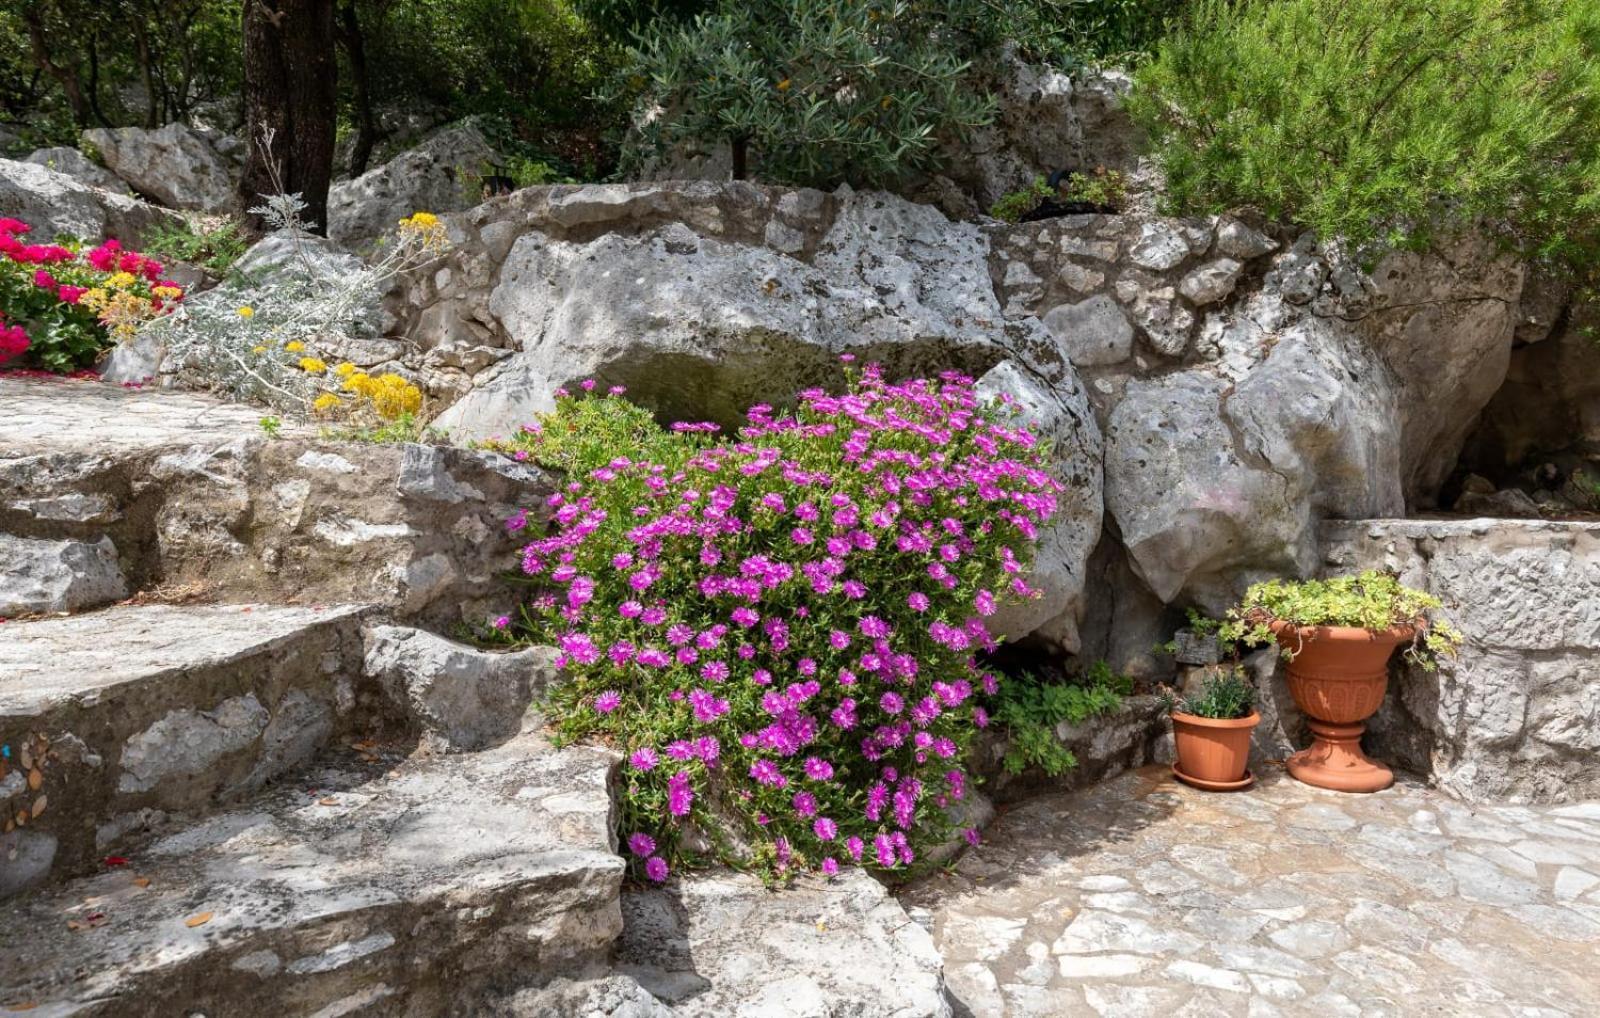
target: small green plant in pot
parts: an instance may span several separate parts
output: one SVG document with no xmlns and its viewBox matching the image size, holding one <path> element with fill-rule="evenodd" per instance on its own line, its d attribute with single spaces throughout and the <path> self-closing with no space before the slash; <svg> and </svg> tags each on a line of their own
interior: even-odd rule
<svg viewBox="0 0 1600 1018">
<path fill-rule="evenodd" d="M 1306 581 L 1273 580 L 1251 586 L 1240 604 L 1230 610 L 1219 636 L 1243 645 L 1277 644 L 1288 661 L 1288 686 L 1297 705 L 1306 716 L 1314 737 L 1313 746 L 1292 756 L 1286 766 L 1297 779 L 1317 787 L 1343 791 L 1378 791 L 1393 783 L 1392 770 L 1362 753 L 1360 743 L 1365 720 L 1379 709 L 1386 693 L 1389 661 L 1396 649 L 1405 647 L 1404 657 L 1425 671 L 1434 671 L 1440 658 L 1455 655 L 1462 635 L 1437 615 L 1442 603 L 1432 595 L 1402 586 L 1394 575 L 1370 570 L 1358 575 Z"/>
<path fill-rule="evenodd" d="M 1198 690 L 1170 703 L 1177 760 L 1174 766 L 1174 775 L 1186 784 L 1209 791 L 1231 791 L 1249 787 L 1255 780 L 1247 768 L 1252 733 L 1261 719 L 1254 707 L 1255 689 L 1236 666 L 1206 675 Z"/>
</svg>

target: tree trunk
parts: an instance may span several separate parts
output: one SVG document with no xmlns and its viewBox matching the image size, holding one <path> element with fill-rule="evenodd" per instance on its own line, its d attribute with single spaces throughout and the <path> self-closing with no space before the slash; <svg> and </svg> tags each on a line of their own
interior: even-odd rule
<svg viewBox="0 0 1600 1018">
<path fill-rule="evenodd" d="M 339 41 L 346 53 L 352 78 L 351 87 L 357 130 L 348 170 L 352 177 L 362 174 L 369 163 L 377 138 L 377 127 L 372 98 L 363 31 L 358 16 L 355 0 L 344 0 L 339 9 Z"/>
<path fill-rule="evenodd" d="M 51 55 L 44 19 L 44 12 L 37 4 L 25 7 L 22 16 L 28 32 L 32 57 L 37 68 L 57 81 L 63 92 L 76 124 L 81 129 L 91 124 L 91 107 L 86 98 L 76 69 L 56 62 Z"/>
<path fill-rule="evenodd" d="M 298 193 L 307 207 L 303 215 L 315 233 L 327 234 L 327 206 L 335 142 L 337 65 L 334 47 L 334 0 L 245 0 L 243 21 L 244 51 L 244 101 L 248 144 L 246 161 L 238 192 L 244 210 L 262 204 L 264 194 Z M 248 216 L 248 228 L 259 234 L 264 224 L 259 217 Z"/>
</svg>

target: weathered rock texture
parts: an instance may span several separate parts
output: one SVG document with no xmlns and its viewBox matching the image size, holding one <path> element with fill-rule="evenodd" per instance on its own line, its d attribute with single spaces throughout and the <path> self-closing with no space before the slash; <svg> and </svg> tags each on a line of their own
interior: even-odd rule
<svg viewBox="0 0 1600 1018">
<path fill-rule="evenodd" d="M 380 625 L 366 629 L 364 670 L 403 711 L 410 723 L 438 738 L 448 749 L 477 750 L 503 742 L 520 731 L 531 703 L 542 696 L 556 677 L 554 648 L 530 648 L 512 653 L 497 653 L 454 642 L 425 631 L 407 627 Z"/>
<path fill-rule="evenodd" d="M 129 390 L 99 384 L 0 381 L 0 533 L 33 540 L 111 543 L 129 589 L 184 588 L 214 600 L 264 600 L 308 604 L 349 601 L 386 605 L 403 617 L 447 624 L 478 621 L 509 606 L 513 597 L 503 578 L 516 544 L 503 523 L 519 506 L 539 511 L 549 487 L 542 474 L 499 455 L 425 445 L 333 443 L 291 426 L 270 440 L 258 425 L 259 411 L 186 394 Z"/>
<path fill-rule="evenodd" d="M 768 891 L 755 876 L 721 871 L 689 875 L 664 888 L 631 891 L 623 897 L 624 933 L 617 956 L 618 968 L 686 1018 L 721 1018 L 728 1015 L 881 1018 L 945 1018 L 952 1013 L 944 993 L 941 963 L 928 932 L 913 923 L 881 885 L 860 870 L 850 870 L 829 881 L 803 878 L 783 891 Z"/>
<path fill-rule="evenodd" d="M 1434 673 L 1397 665 L 1387 706 L 1369 727 L 1370 751 L 1425 775 L 1449 792 L 1473 801 L 1562 801 L 1600 796 L 1600 687 L 1593 664 L 1600 649 L 1600 524 L 1479 519 L 1452 521 L 1407 520 L 1330 523 L 1322 528 L 1327 569 L 1392 568 L 1406 584 L 1431 591 L 1444 601 L 1447 615 L 1467 637 L 1461 654 Z"/>
<path fill-rule="evenodd" d="M 499 158 L 480 131 L 469 123 L 442 129 L 421 144 L 358 177 L 334 184 L 329 197 L 329 236 L 338 243 L 359 250 L 392 233 L 399 220 L 420 211 L 442 214 L 469 208 L 481 201 L 481 178 Z"/>
<path fill-rule="evenodd" d="M 10 1001 L 38 1003 L 38 1013 L 134 1018 L 196 1013 L 252 1015 L 465 1014 L 490 986 L 539 982 L 601 961 L 623 924 L 618 899 L 623 862 L 616 854 L 609 782 L 616 758 L 590 749 L 555 750 L 527 735 L 490 752 L 407 762 L 392 770 L 358 765 L 324 767 L 305 776 L 315 795 L 291 785 L 155 843 L 128 866 L 27 899 L 12 909 L 0 937 L 0 980 Z"/>
<path fill-rule="evenodd" d="M 96 541 L 62 540 L 27 540 L 0 533 L 0 618 L 19 615 L 71 611 L 101 606 L 127 596 L 128 590 L 118 562 L 116 550 L 109 538 L 103 537 Z"/>
<path fill-rule="evenodd" d="M 130 196 L 95 188 L 65 173 L 32 163 L 0 159 L 0 217 L 16 218 L 33 226 L 33 237 L 45 243 L 60 235 L 93 242 L 113 236 L 130 246 L 137 246 L 158 227 L 182 222 L 176 216 Z"/>
<path fill-rule="evenodd" d="M 236 203 L 235 188 L 240 172 L 243 154 L 242 142 L 214 130 L 198 128 L 175 122 L 156 129 L 135 127 L 90 129 L 84 132 L 83 141 L 97 151 L 108 170 L 141 194 L 171 208 L 213 212 L 229 211 Z"/>
<path fill-rule="evenodd" d="M 164 814 L 202 814 L 308 762 L 337 733 L 350 730 L 358 715 L 375 716 L 379 705 L 356 686 L 361 674 L 360 607 L 317 609 L 238 605 L 219 607 L 125 607 L 62 619 L 8 623 L 0 647 L 0 743 L 13 747 L 8 767 L 27 781 L 0 785 L 7 824 L 20 817 L 30 837 L 47 836 L 55 840 L 55 855 L 34 876 L 80 871 Z"/>
<path fill-rule="evenodd" d="M 23 161 L 45 167 L 73 178 L 91 187 L 121 193 L 128 191 L 127 184 L 103 166 L 91 160 L 76 148 L 53 147 L 34 151 Z"/>
</svg>

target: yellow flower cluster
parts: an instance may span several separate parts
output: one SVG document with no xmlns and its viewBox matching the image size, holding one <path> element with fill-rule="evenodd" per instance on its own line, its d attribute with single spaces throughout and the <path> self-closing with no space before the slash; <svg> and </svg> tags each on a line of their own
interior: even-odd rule
<svg viewBox="0 0 1600 1018">
<path fill-rule="evenodd" d="M 395 420 L 407 414 L 413 414 L 420 410 L 422 403 L 422 395 L 419 388 L 398 375 L 389 373 L 374 377 L 363 372 L 353 371 L 344 378 L 341 388 L 370 402 L 377 415 L 384 420 Z"/>
<path fill-rule="evenodd" d="M 420 211 L 398 222 L 398 234 L 402 242 L 415 243 L 425 251 L 432 252 L 442 251 L 449 246 L 446 227 L 438 217 L 432 213 Z"/>
<path fill-rule="evenodd" d="M 313 357 L 304 357 L 297 362 L 301 370 L 309 374 L 324 374 L 327 370 L 327 364 L 323 360 Z"/>
<path fill-rule="evenodd" d="M 153 316 L 154 310 L 151 301 L 128 290 L 118 289 L 112 292 L 97 287 L 86 291 L 79 297 L 79 304 L 93 311 L 115 339 L 121 340 L 130 339 L 142 324 Z"/>
</svg>

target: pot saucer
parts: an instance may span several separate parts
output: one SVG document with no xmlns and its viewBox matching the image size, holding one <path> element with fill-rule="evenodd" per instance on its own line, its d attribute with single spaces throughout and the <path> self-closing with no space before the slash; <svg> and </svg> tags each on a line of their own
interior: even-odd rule
<svg viewBox="0 0 1600 1018">
<path fill-rule="evenodd" d="M 1199 789 L 1218 792 L 1243 790 L 1253 785 L 1256 779 L 1252 771 L 1247 770 L 1244 777 L 1240 780 L 1228 782 L 1207 781 L 1190 776 L 1182 772 L 1175 763 L 1172 767 L 1172 773 L 1179 781 Z"/>
</svg>

